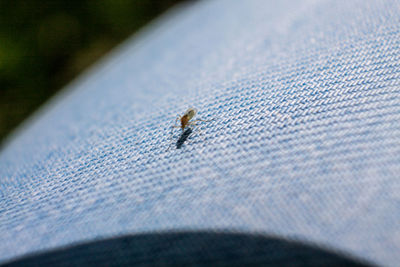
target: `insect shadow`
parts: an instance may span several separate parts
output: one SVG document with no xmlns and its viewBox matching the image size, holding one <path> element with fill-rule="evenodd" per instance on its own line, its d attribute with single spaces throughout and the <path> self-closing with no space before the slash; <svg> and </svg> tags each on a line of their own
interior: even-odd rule
<svg viewBox="0 0 400 267">
<path fill-rule="evenodd" d="M 192 129 L 190 128 L 187 129 L 183 132 L 182 133 L 176 143 L 176 148 L 179 149 L 183 146 L 184 142 L 188 139 L 189 135 L 192 133 Z"/>
</svg>

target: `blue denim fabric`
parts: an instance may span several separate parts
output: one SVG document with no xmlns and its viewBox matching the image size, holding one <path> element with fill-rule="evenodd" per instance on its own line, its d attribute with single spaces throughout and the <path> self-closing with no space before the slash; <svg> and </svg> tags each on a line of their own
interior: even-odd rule
<svg viewBox="0 0 400 267">
<path fill-rule="evenodd" d="M 16 132 L 0 154 L 0 263 L 26 254 L 81 242 L 127 234 L 160 232 L 171 230 L 223 230 L 276 235 L 292 240 L 313 243 L 379 264 L 394 266 L 400 262 L 400 8 L 399 1 L 240 1 L 225 0 L 197 2 L 174 9 L 116 50 L 97 66 L 70 85 Z M 197 118 L 213 121 L 199 123 L 179 150 L 175 146 L 180 134 L 180 129 L 170 130 L 177 116 L 190 107 L 198 109 Z"/>
</svg>

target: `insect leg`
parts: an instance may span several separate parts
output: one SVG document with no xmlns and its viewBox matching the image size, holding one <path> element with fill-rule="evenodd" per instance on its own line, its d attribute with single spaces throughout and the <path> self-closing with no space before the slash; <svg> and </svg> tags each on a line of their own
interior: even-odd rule
<svg viewBox="0 0 400 267">
<path fill-rule="evenodd" d="M 173 144 L 173 129 L 176 128 L 181 128 L 181 126 L 177 125 L 173 125 L 172 127 L 171 125 L 170 139 L 169 137 L 170 144 L 167 149 L 168 152 L 169 150 Z M 174 124 L 176 124 L 178 120 L 182 119 L 181 118 L 181 116 L 177 116 L 177 117 Z"/>
<path fill-rule="evenodd" d="M 177 121 L 181 119 L 181 116 L 177 116 L 176 120 L 175 121 L 174 125 L 176 125 Z"/>
<path fill-rule="evenodd" d="M 190 126 L 194 126 L 195 127 L 200 126 L 196 123 L 195 122 L 200 120 L 193 120 L 195 121 L 191 121 L 187 124 Z M 197 127 L 196 134 L 200 136 L 202 135 L 202 131 L 198 128 Z"/>
<path fill-rule="evenodd" d="M 198 119 L 191 121 L 194 122 L 198 122 L 196 121 L 205 122 L 209 122 L 214 120 L 215 119 L 207 120 Z"/>
</svg>

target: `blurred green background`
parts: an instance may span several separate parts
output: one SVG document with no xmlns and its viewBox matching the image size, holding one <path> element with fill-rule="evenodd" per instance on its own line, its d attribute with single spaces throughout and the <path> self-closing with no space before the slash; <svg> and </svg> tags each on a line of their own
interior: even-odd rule
<svg viewBox="0 0 400 267">
<path fill-rule="evenodd" d="M 62 0 L 0 0 L 0 146 L 6 136 L 29 115 L 73 78 L 111 49 L 158 15 L 182 0 L 84 0 L 80 1 Z"/>
</svg>

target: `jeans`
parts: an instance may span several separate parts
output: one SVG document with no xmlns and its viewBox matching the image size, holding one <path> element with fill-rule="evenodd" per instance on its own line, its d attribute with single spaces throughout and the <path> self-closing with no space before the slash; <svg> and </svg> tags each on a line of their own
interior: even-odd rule
<svg viewBox="0 0 400 267">
<path fill-rule="evenodd" d="M 244 1 L 220 0 L 189 3 L 174 8 L 116 49 L 96 66 L 73 82 L 32 117 L 10 138 L 0 154 L 0 263 L 29 254 L 88 241 L 126 235 L 175 231 L 231 231 L 243 233 L 273 235 L 297 242 L 305 242 L 344 253 L 371 263 L 393 266 L 400 262 L 400 15 L 400 6 L 398 1 L 335 1 Z M 198 121 L 182 144 L 178 145 L 183 130 L 171 128 L 177 115 L 182 115 L 190 107 L 196 108 Z"/>
</svg>

